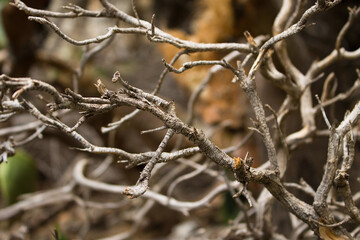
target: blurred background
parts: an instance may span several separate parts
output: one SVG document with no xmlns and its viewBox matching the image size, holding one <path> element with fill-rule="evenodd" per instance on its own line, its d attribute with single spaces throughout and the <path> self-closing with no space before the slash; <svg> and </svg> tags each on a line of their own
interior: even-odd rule
<svg viewBox="0 0 360 240">
<path fill-rule="evenodd" d="M 254 37 L 261 35 L 271 35 L 273 22 L 281 5 L 280 0 L 134 0 L 140 18 L 149 21 L 154 13 L 156 26 L 179 38 L 199 42 L 246 42 L 243 33 L 248 30 Z M 74 75 L 87 48 L 72 45 L 62 39 L 46 26 L 28 20 L 26 15 L 2 0 L 1 5 L 0 50 L 0 72 L 15 77 L 29 77 L 50 83 L 63 93 L 66 88 L 74 88 Z M 0 222 L 0 239 L 10 239 L 20 232 L 22 226 L 26 225 L 29 239 L 50 239 L 55 228 L 67 239 L 96 239 L 125 231 L 133 225 L 131 216 L 145 203 L 143 199 L 127 201 L 123 196 L 94 192 L 80 188 L 75 190 L 79 196 L 96 201 L 124 201 L 124 206 L 114 210 L 94 209 L 83 209 L 73 202 L 55 204 L 44 208 L 36 208 L 10 220 Z M 100 78 L 110 90 L 118 87 L 110 82 L 113 73 L 118 70 L 124 79 L 131 84 L 148 92 L 153 91 L 164 68 L 162 58 L 169 62 L 179 50 L 169 45 L 149 43 L 145 36 L 118 34 L 109 45 L 90 59 L 79 79 L 78 92 L 85 96 L 99 96 L 94 84 Z M 202 129 L 218 145 L 223 148 L 239 144 L 249 132 L 248 128 L 251 124 L 252 112 L 240 88 L 231 83 L 232 74 L 222 71 L 216 74 L 196 104 L 194 125 Z M 0 205 L 4 207 L 17 201 L 20 193 L 46 190 L 61 186 L 70 181 L 72 168 L 77 159 L 86 158 L 92 160 L 95 168 L 106 156 L 87 154 L 71 149 L 77 144 L 56 129 L 47 129 L 41 138 L 22 146 L 23 155 L 15 156 L 16 161 L 29 162 L 29 169 L 12 171 L 26 171 L 34 185 L 24 187 L 24 192 L 2 192 Z M 155 204 L 142 220 L 138 232 L 130 239 L 180 239 L 176 232 L 206 229 L 209 240 L 230 223 L 239 212 L 229 194 L 223 194 L 214 200 L 211 207 L 190 212 L 190 216 L 185 216 L 177 212 Z M 114 131 L 104 134 L 100 130 L 110 122 L 116 121 L 134 109 L 125 107 L 112 112 L 90 118 L 77 131 L 95 145 L 116 147 L 131 152 L 155 151 L 164 134 L 164 131 L 141 135 L 141 131 L 160 127 L 162 123 L 148 113 L 141 113 Z M 299 34 L 289 39 L 290 54 L 296 66 L 302 71 L 306 71 L 314 60 L 323 58 L 332 51 L 338 33 L 348 18 L 347 6 L 353 6 L 358 1 L 343 1 L 346 2 L 310 20 L 317 23 Z M 286 179 L 291 182 L 297 182 L 303 177 L 315 190 L 321 179 L 323 165 L 326 159 L 327 138 L 314 138 L 310 145 L 302 146 L 292 152 Z M 186 107 L 190 95 L 207 75 L 210 67 L 198 67 L 179 75 L 168 73 L 159 94 L 162 98 L 175 101 L 178 116 L 185 120 L 187 116 Z M 107 28 L 115 25 L 126 27 L 123 23 L 103 18 L 76 18 L 72 19 L 52 19 L 63 32 L 77 40 L 87 39 L 106 33 Z M 177 199 L 191 201 L 199 199 L 218 183 L 218 179 L 201 173 L 196 178 L 185 181 L 177 186 L 173 194 Z M 98 180 L 113 184 L 134 185 L 143 166 L 127 169 L 114 158 L 111 166 Z M 351 87 L 356 78 L 355 68 L 360 66 L 358 61 L 340 62 L 330 70 L 335 73 L 337 82 L 336 93 L 344 92 Z M 39 9 L 63 11 L 62 6 L 72 3 L 90 10 L 101 10 L 103 6 L 96 0 L 59 1 L 43 0 L 23 0 L 26 5 Z M 286 94 L 271 85 L 260 74 L 257 78 L 257 87 L 262 101 L 278 110 Z M 247 151 L 255 160 L 255 166 L 262 164 L 266 158 L 260 138 L 255 134 L 244 147 L 231 154 L 244 157 Z M 357 93 L 348 100 L 335 105 L 329 112 L 331 122 L 335 123 L 343 118 L 345 110 L 351 108 L 359 95 Z M 186 61 L 220 59 L 228 53 L 205 52 L 181 56 L 176 68 Z M 354 24 L 344 40 L 344 47 L 349 50 L 358 49 L 360 40 L 360 24 Z M 1 128 L 20 125 L 36 120 L 27 114 L 19 114 L 0 124 Z M 282 224 L 284 235 L 291 232 L 285 210 L 275 205 L 276 221 Z M 286 123 L 286 135 L 300 129 L 299 114 L 295 111 Z M 134 15 L 130 1 L 112 1 L 117 7 L 130 15 Z M 72 112 L 62 117 L 62 121 L 70 126 L 74 125 L 81 115 L 76 112 Z M 169 164 L 154 175 L 153 182 L 158 183 L 165 173 L 179 164 L 175 162 Z M 200 156 L 196 161 L 220 172 L 219 168 Z M 323 79 L 313 85 L 313 95 L 322 93 Z M 261 186 L 251 185 L 251 189 L 255 197 L 261 191 Z M 166 150 L 171 150 L 177 142 L 175 138 Z M 185 166 L 177 176 L 190 172 Z M 352 177 L 359 177 L 354 172 L 360 167 L 357 161 Z M 5 181 L 7 174 L 1 172 L 0 181 Z M 323 127 L 323 120 L 319 117 L 319 129 Z M 39 107 L 45 110 L 45 104 L 39 101 Z M 23 177 L 19 184 L 12 187 L 17 189 L 24 181 Z M 1 140 L 8 139 L 7 135 L 0 135 Z M 182 146 L 190 146 L 185 140 Z M 310 1 L 304 8 L 314 3 Z M 161 191 L 166 194 L 166 186 Z"/>
</svg>

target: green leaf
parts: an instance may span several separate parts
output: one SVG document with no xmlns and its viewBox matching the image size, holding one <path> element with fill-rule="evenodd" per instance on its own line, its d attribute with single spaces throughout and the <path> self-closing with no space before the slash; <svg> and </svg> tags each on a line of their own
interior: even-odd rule
<svg viewBox="0 0 360 240">
<path fill-rule="evenodd" d="M 0 0 L 0 6 L 4 6 L 4 5 L 8 4 L 9 0 Z"/>
<path fill-rule="evenodd" d="M 18 196 L 22 194 L 31 192 L 35 190 L 35 186 L 37 175 L 35 163 L 29 154 L 22 150 L 16 150 L 16 154 L 12 157 L 8 158 L 8 162 L 0 164 L 0 183 L 1 191 L 5 200 L 8 205 L 12 204 L 16 202 Z"/>
<path fill-rule="evenodd" d="M 59 226 L 56 226 L 55 230 L 54 228 L 54 233 L 53 233 L 55 240 L 68 240 L 68 239 L 61 230 Z"/>
<path fill-rule="evenodd" d="M 232 197 L 232 196 L 229 192 L 225 192 L 223 196 L 224 196 L 224 201 L 221 210 L 221 218 L 223 223 L 227 224 L 229 221 L 230 220 L 234 219 L 237 215 L 239 210 L 239 208 L 236 202 Z"/>
<path fill-rule="evenodd" d="M 0 49 L 6 47 L 7 43 L 7 41 L 5 33 L 3 28 L 2 17 L 2 10 L 4 6 L 8 5 L 9 0 L 0 0 Z"/>
</svg>

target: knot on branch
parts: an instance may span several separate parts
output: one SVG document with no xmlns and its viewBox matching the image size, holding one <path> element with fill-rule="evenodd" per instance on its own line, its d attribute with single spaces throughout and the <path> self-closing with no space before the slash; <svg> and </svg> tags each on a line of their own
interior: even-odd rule
<svg viewBox="0 0 360 240">
<path fill-rule="evenodd" d="M 15 155 L 14 143 L 14 139 L 11 137 L 9 137 L 9 139 L 0 144 L 0 165 L 3 162 L 7 163 L 7 158 Z"/>
<path fill-rule="evenodd" d="M 126 187 L 124 191 L 124 194 L 130 199 L 136 198 L 144 194 L 148 188 L 148 185 L 146 184 L 141 184 L 141 181 L 140 183 L 134 186 L 130 187 Z"/>
<path fill-rule="evenodd" d="M 201 141 L 201 139 L 203 139 L 205 135 L 204 135 L 203 131 L 194 127 L 193 126 L 192 131 L 189 138 L 192 141 Z"/>
<path fill-rule="evenodd" d="M 235 177 L 236 177 L 238 181 L 243 182 L 241 183 L 246 184 L 246 182 L 248 182 L 252 175 L 250 170 L 253 162 L 253 158 L 248 156 L 248 152 L 243 160 L 241 157 L 234 157 L 233 159 L 234 161 L 232 166 L 235 171 Z"/>
<path fill-rule="evenodd" d="M 334 179 L 334 183 L 336 184 L 336 187 L 343 187 L 347 185 L 347 182 L 349 178 L 349 174 L 344 171 L 338 170 L 337 169 L 336 175 Z"/>
<path fill-rule="evenodd" d="M 59 105 L 58 105 L 54 103 L 49 103 L 45 106 L 47 106 L 49 112 L 52 113 L 58 110 L 59 109 Z"/>
</svg>

